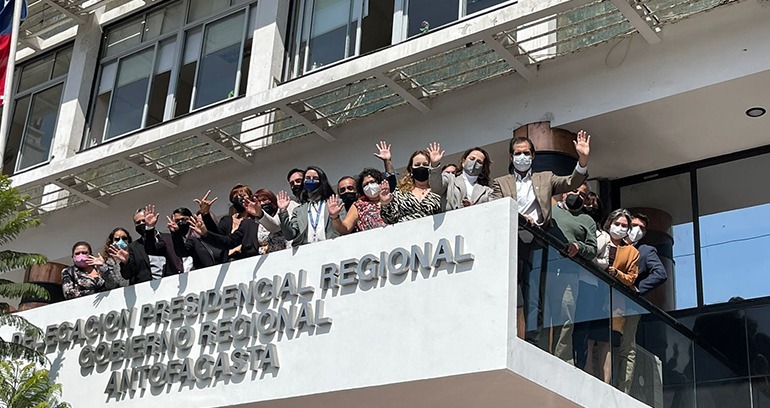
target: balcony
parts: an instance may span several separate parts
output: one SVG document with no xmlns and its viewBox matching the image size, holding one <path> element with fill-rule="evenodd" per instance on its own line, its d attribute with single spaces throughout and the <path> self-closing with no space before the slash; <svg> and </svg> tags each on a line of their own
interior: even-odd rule
<svg viewBox="0 0 770 408">
<path fill-rule="evenodd" d="M 537 230 L 531 230 L 551 253 L 539 267 L 543 281 L 559 282 L 562 278 L 552 265 L 562 263 L 594 273 L 609 302 L 623 302 L 623 318 L 640 317 L 634 380 L 628 395 L 517 337 L 517 289 L 516 282 L 518 214 L 512 200 L 500 200 L 487 204 L 187 273 L 26 311 L 21 314 L 44 330 L 44 341 L 36 346 L 53 362 L 52 372 L 63 385 L 64 398 L 74 406 L 110 405 L 136 407 L 159 404 L 207 407 L 394 406 L 458 407 L 511 404 L 512 400 L 524 406 L 653 407 L 694 407 L 697 383 L 693 373 L 695 355 L 728 371 L 731 364 L 679 323 L 588 264 L 557 258 L 561 243 Z M 527 327 L 541 331 L 540 348 L 551 349 L 558 327 L 543 322 Z M 612 307 L 592 309 L 590 321 L 609 331 Z M 20 334 L 14 340 L 26 342 Z"/>
<path fill-rule="evenodd" d="M 99 146 L 81 151 L 69 157 L 55 157 L 49 164 L 13 176 L 14 184 L 29 196 L 28 207 L 43 214 L 87 203 L 102 207 L 108 206 L 111 197 L 158 183 L 174 188 L 182 175 L 229 160 L 248 165 L 259 161 L 261 148 L 311 135 L 334 141 L 335 130 L 355 120 L 363 119 L 390 109 L 405 106 L 423 113 L 430 112 L 435 101 L 452 92 L 503 76 L 515 74 L 530 82 L 537 77 L 538 66 L 605 42 L 639 33 L 650 43 L 661 41 L 658 32 L 668 24 L 731 2 L 697 1 L 650 1 L 631 4 L 622 0 L 593 2 L 587 0 L 551 1 L 532 0 L 509 4 L 446 26 L 377 52 L 342 61 L 260 93 L 226 101 L 212 107 Z M 39 2 L 44 5 L 59 4 L 52 0 Z"/>
</svg>

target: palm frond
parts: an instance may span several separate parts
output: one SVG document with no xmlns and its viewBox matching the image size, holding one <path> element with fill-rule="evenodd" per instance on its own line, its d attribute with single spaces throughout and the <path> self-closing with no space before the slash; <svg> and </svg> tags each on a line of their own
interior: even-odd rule
<svg viewBox="0 0 770 408">
<path fill-rule="evenodd" d="M 25 253 L 9 250 L 0 251 L 0 273 L 4 273 L 15 269 L 26 268 L 31 266 L 43 264 L 47 262 L 47 258 L 41 254 L 33 254 Z"/>
<path fill-rule="evenodd" d="M 32 216 L 31 212 L 23 210 L 10 215 L 0 223 L 0 245 L 3 245 L 13 240 L 22 232 L 27 229 L 37 227 L 40 223 L 40 221 Z"/>
<path fill-rule="evenodd" d="M 0 283 L 0 296 L 12 299 L 30 297 L 44 300 L 48 300 L 50 296 L 46 290 L 40 286 L 32 283 L 27 283 L 12 282 L 8 283 Z"/>
<path fill-rule="evenodd" d="M 20 331 L 25 333 L 29 337 L 33 337 L 37 340 L 42 339 L 42 330 L 27 320 L 23 317 L 17 314 L 0 314 L 0 326 L 9 326 L 14 328 Z"/>
<path fill-rule="evenodd" d="M 33 349 L 20 344 L 6 341 L 0 338 L 0 358 L 6 359 L 30 361 L 35 362 L 41 365 L 46 365 L 48 362 L 47 358 L 39 352 Z"/>
</svg>

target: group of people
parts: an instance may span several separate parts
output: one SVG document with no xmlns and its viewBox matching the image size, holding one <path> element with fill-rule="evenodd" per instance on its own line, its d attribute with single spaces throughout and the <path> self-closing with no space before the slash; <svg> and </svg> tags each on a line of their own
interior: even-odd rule
<svg viewBox="0 0 770 408">
<path fill-rule="evenodd" d="M 632 215 L 621 209 L 613 211 L 606 220 L 602 219 L 601 200 L 585 185 L 590 148 L 590 135 L 580 130 L 574 142 L 579 161 L 570 176 L 558 176 L 549 171 L 533 172 L 532 166 L 536 153 L 534 145 L 528 138 L 515 137 L 509 143 L 509 174 L 495 179 L 490 176 L 491 161 L 488 153 L 478 146 L 466 150 L 457 164 L 442 164 L 444 152 L 438 143 L 431 143 L 426 149 L 415 151 L 409 158 L 404 176 L 398 179 L 392 163 L 391 146 L 385 142 L 377 143 L 374 155 L 382 161 L 384 169 L 365 168 L 356 176 L 343 176 L 333 189 L 325 172 L 316 166 L 290 170 L 286 176 L 290 191 L 253 190 L 242 184 L 234 185 L 229 194 L 229 214 L 218 219 L 210 210 L 217 198 L 210 198 L 210 191 L 195 201 L 198 209 L 177 208 L 165 219 L 168 232 L 157 231 L 160 216 L 151 203 L 132 214 L 137 240 L 126 228 L 118 227 L 111 231 L 101 252 L 95 253 L 88 242 L 77 242 L 72 249 L 73 265 L 62 272 L 65 298 L 72 298 L 272 252 L 466 207 L 505 197 L 515 199 L 520 213 L 532 228 L 543 228 L 564 241 L 563 256 L 592 260 L 601 268 L 627 286 L 636 288 L 643 294 L 666 280 L 665 272 L 652 247 L 637 245 L 648 227 L 644 215 Z M 621 347 L 629 338 L 631 319 L 613 320 L 613 332 L 598 336 L 590 325 L 574 324 L 585 310 L 600 307 L 596 277 L 566 270 L 548 285 L 559 294 L 554 305 L 536 305 L 537 300 L 521 289 L 531 265 L 532 253 L 540 245 L 525 228 L 519 230 L 519 252 L 518 335 L 525 339 L 525 311 L 549 309 L 554 329 L 551 352 L 583 368 L 593 359 L 587 353 L 595 348 L 600 355 L 601 377 L 609 382 L 606 355 L 611 344 Z"/>
</svg>

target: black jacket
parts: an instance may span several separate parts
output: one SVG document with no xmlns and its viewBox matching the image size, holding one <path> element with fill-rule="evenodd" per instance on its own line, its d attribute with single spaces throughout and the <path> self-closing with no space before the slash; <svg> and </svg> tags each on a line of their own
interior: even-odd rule
<svg viewBox="0 0 770 408">
<path fill-rule="evenodd" d="M 170 233 L 161 233 L 154 229 L 147 229 L 144 238 L 145 248 L 148 255 L 163 256 L 166 260 L 163 271 L 163 276 L 170 276 L 184 272 L 182 257 L 183 249 L 176 250 Z"/>
<path fill-rule="evenodd" d="M 178 256 L 182 257 L 192 257 L 194 268 L 199 269 L 220 264 L 225 262 L 226 252 L 222 250 L 205 243 L 201 239 L 194 237 L 185 237 L 177 233 L 171 233 L 171 235 L 175 250 Z"/>
<path fill-rule="evenodd" d="M 219 224 L 215 223 L 210 214 L 206 214 L 202 217 L 209 233 L 202 239 L 204 243 L 208 244 L 223 251 L 226 261 L 241 259 L 253 256 L 259 255 L 258 228 L 259 224 L 253 218 L 244 218 L 241 222 L 237 230 L 231 233 L 232 227 L 232 218 L 228 216 L 221 218 Z M 228 256 L 227 251 L 241 245 L 240 253 Z"/>
<path fill-rule="evenodd" d="M 649 245 L 644 244 L 637 247 L 639 251 L 638 274 L 635 284 L 639 291 L 642 295 L 663 284 L 667 279 L 667 273 L 657 253 L 657 249 Z"/>
<path fill-rule="evenodd" d="M 145 249 L 145 243 L 144 238 L 140 238 L 132 242 L 127 249 L 129 256 L 128 263 L 120 263 L 120 272 L 123 278 L 129 281 L 129 284 L 133 285 L 139 283 L 152 280 L 153 278 L 151 271 L 150 259 Z"/>
</svg>

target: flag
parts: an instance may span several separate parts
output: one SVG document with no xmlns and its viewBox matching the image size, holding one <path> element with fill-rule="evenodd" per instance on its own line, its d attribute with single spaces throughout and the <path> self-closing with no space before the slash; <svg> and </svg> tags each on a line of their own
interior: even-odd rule
<svg viewBox="0 0 770 408">
<path fill-rule="evenodd" d="M 0 96 L 5 95 L 5 81 L 8 63 L 10 56 L 10 49 L 11 41 L 16 40 L 17 34 L 12 33 L 14 8 L 15 0 L 0 0 L 2 3 L 2 11 L 0 11 Z M 21 19 L 20 21 L 24 21 L 28 13 L 26 0 L 22 0 Z M 0 104 L 2 104 L 3 100 L 0 100 Z"/>
</svg>

